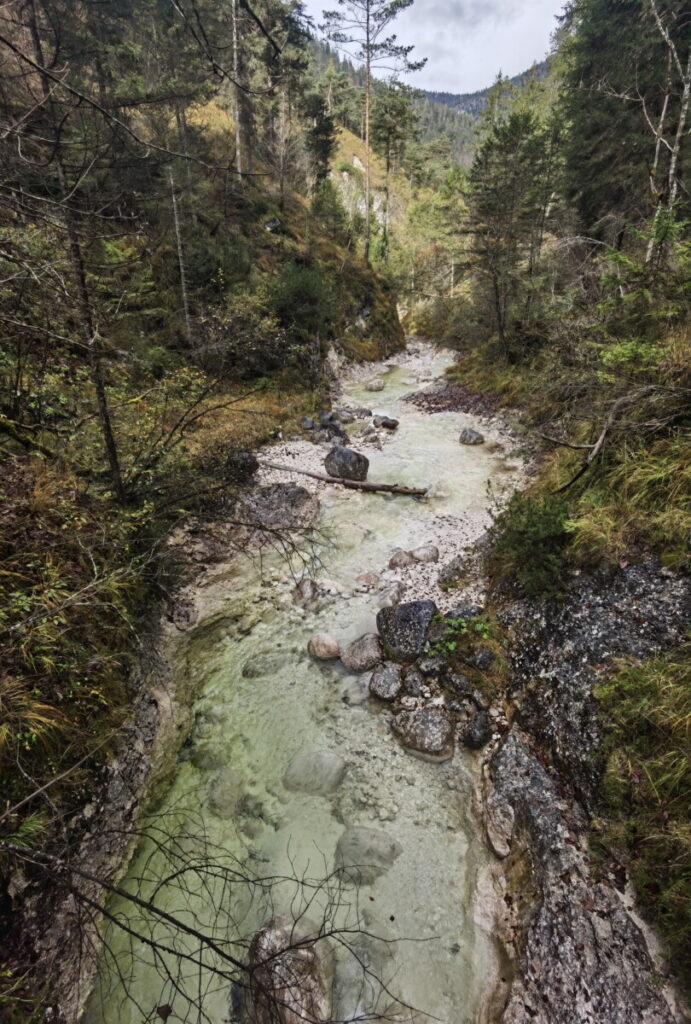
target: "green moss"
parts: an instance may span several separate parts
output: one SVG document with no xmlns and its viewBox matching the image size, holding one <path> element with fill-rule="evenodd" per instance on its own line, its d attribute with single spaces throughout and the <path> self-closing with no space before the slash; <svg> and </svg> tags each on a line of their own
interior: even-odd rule
<svg viewBox="0 0 691 1024">
<path fill-rule="evenodd" d="M 594 830 L 595 843 L 615 852 L 617 859 L 625 862 L 645 912 L 659 928 L 667 943 L 676 972 L 691 993 L 691 645 L 686 645 L 672 655 L 636 666 L 624 668 L 597 691 L 607 728 L 604 747 L 607 758 L 604 792 L 604 814 Z"/>
</svg>

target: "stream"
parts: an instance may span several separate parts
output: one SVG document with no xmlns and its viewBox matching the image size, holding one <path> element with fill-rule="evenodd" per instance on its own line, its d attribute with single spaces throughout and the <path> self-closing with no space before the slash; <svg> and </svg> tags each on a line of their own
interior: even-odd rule
<svg viewBox="0 0 691 1024">
<path fill-rule="evenodd" d="M 276 882 L 253 891 L 196 885 L 182 900 L 178 889 L 163 889 L 158 905 L 196 925 L 251 935 L 271 913 L 289 914 L 310 901 L 309 918 L 332 914 L 338 925 L 356 922 L 389 940 L 381 956 L 368 947 L 361 954 L 377 976 L 386 978 L 386 1002 L 393 992 L 405 1010 L 395 1015 L 469 1024 L 482 1021 L 499 966 L 487 890 L 489 856 L 475 816 L 476 756 L 462 748 L 445 764 L 428 763 L 403 750 L 390 730 L 390 709 L 367 697 L 368 676 L 348 675 L 339 662 L 316 662 L 306 653 L 309 637 L 328 632 L 344 643 L 373 630 L 383 591 L 398 579 L 407 586 L 403 601 L 431 596 L 445 612 L 459 602 L 459 592 L 442 593 L 435 583 L 440 566 L 479 536 L 488 524 L 488 483 L 498 495 L 509 493 L 520 482 L 522 467 L 505 435 L 464 413 L 426 413 L 401 399 L 442 375 L 452 356 L 424 345 L 415 353 L 401 355 L 395 367 L 379 366 L 346 377 L 337 407 L 365 406 L 398 418 L 401 426 L 379 449 L 360 445 L 355 424 L 347 427 L 354 446 L 370 458 L 369 480 L 431 487 L 426 501 L 350 491 L 294 476 L 295 482 L 318 494 L 321 505 L 316 551 L 325 596 L 312 611 L 297 606 L 291 597 L 295 582 L 278 553 L 262 558 L 238 558 L 197 597 L 200 615 L 186 637 L 186 668 L 194 683 L 194 730 L 179 759 L 176 775 L 157 812 L 187 857 L 218 850 Z M 190 964 L 166 978 L 144 943 L 110 927 L 99 978 L 84 1018 L 86 1024 L 132 1024 L 146 1020 L 207 1020 L 215 1024 L 238 1018 L 237 995 L 227 982 Z M 390 855 L 377 876 L 357 886 L 332 882 L 336 845 L 346 829 L 374 829 Z M 336 957 L 334 1020 L 384 1016 L 381 990 L 351 970 L 340 955 Z M 286 772 L 297 756 L 315 752 L 335 753 L 344 761 L 345 775 L 323 793 L 305 792 L 285 785 Z M 121 885 L 153 894 L 155 877 L 165 871 L 166 855 L 147 841 L 137 852 Z M 440 564 L 395 571 L 386 568 L 393 551 L 429 543 L 440 547 Z M 325 450 L 303 440 L 284 442 L 276 461 L 322 468 Z M 110 913 L 128 920 L 134 930 L 160 936 L 162 926 L 115 900 Z M 465 425 L 483 430 L 488 444 L 460 446 L 457 435 Z M 186 990 L 203 994 L 204 1015 L 192 1014 Z M 375 394 L 366 390 L 367 379 L 383 376 L 385 389 Z M 356 578 L 366 572 L 379 575 L 379 584 L 365 587 Z M 264 471 L 263 482 L 292 479 L 289 474 Z M 311 898 L 294 879 L 309 879 Z M 311 883 L 329 877 L 323 889 Z"/>
</svg>

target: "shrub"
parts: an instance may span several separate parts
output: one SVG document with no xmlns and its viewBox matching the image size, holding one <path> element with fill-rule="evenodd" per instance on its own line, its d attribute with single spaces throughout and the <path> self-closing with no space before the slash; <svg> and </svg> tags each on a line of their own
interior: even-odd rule
<svg viewBox="0 0 691 1024">
<path fill-rule="evenodd" d="M 536 499 L 517 492 L 512 498 L 504 511 L 495 516 L 490 532 L 491 542 L 490 567 L 493 573 L 505 574 L 515 578 L 525 593 L 531 596 L 552 596 L 558 593 L 568 535 L 566 524 L 568 507 L 566 501 L 554 495 L 546 495 Z"/>
<path fill-rule="evenodd" d="M 285 365 L 290 344 L 287 334 L 272 316 L 268 315 L 257 298 L 247 295 L 231 298 L 224 309 L 209 311 L 199 319 L 200 337 L 196 353 L 197 362 L 207 371 L 213 374 L 222 374 L 231 370 L 234 376 L 244 379 L 257 379 Z"/>
</svg>

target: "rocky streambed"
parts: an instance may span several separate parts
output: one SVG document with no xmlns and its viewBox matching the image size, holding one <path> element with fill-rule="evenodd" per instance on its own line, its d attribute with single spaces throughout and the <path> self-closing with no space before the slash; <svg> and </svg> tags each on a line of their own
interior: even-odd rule
<svg viewBox="0 0 691 1024">
<path fill-rule="evenodd" d="M 270 946 L 299 905 L 295 880 L 338 879 L 336 914 L 331 886 L 310 901 L 310 915 L 358 926 L 358 942 L 376 933 L 387 943 L 383 960 L 368 941 L 358 946 L 356 971 L 336 955 L 329 984 L 308 975 L 312 1002 L 328 1020 L 430 1018 L 467 1024 L 486 1022 L 558 1024 L 669 1024 L 682 1018 L 671 991 L 659 984 L 660 961 L 627 893 L 592 872 L 587 843 L 589 805 L 596 791 L 598 728 L 591 689 L 608 658 L 662 649 L 680 637 L 688 588 L 655 565 L 624 571 L 618 581 L 573 580 L 565 605 L 515 601 L 502 610 L 503 627 L 514 641 L 506 671 L 510 686 L 493 692 L 481 684 L 497 656 L 487 641 L 481 579 L 463 591 L 448 589 L 490 522 L 490 509 L 522 484 L 526 470 L 515 439 L 488 407 L 483 418 L 463 411 L 463 395 L 439 398 L 446 355 L 422 345 L 387 366 L 350 368 L 343 373 L 338 417 L 323 416 L 260 455 L 284 469 L 262 467 L 243 505 L 247 517 L 281 533 L 258 549 L 252 530 L 229 524 L 187 527 L 173 541 L 198 567 L 194 583 L 180 594 L 171 615 L 166 673 L 178 735 L 187 737 L 176 762 L 158 765 L 165 782 L 153 820 L 170 822 L 186 858 L 213 849 L 278 881 L 259 899 L 239 899 L 213 888 L 162 898 L 161 910 L 188 915 L 198 929 L 236 929 Z M 109 929 L 108 951 L 84 1018 L 93 1023 L 189 1016 L 188 990 L 203 995 L 204 1017 L 212 1023 L 243 1018 L 243 995 L 200 969 L 173 973 L 128 934 Z M 368 480 L 428 489 L 426 499 L 347 491 L 299 472 L 321 473 L 336 440 L 368 459 Z M 149 840 L 135 853 L 123 885 L 141 885 L 154 864 L 158 877 L 167 867 Z M 463 620 L 470 636 L 464 670 L 449 665 L 447 630 Z M 115 900 L 111 913 L 127 917 L 131 909 Z M 261 933 L 270 916 L 282 923 Z"/>
<path fill-rule="evenodd" d="M 501 423 L 487 424 L 457 411 L 430 416 L 401 400 L 440 376 L 451 358 L 429 347 L 405 355 L 396 367 L 369 368 L 345 378 L 338 406 L 367 407 L 372 414 L 343 424 L 353 447 L 369 458 L 369 480 L 429 488 L 426 500 L 352 492 L 290 472 L 262 469 L 247 510 L 277 524 L 286 508 L 295 512 L 295 525 L 315 523 L 311 537 L 298 528 L 289 551 L 261 550 L 223 558 L 223 530 L 190 529 L 175 538 L 199 563 L 198 579 L 180 598 L 174 615 L 178 652 L 175 661 L 179 693 L 194 693 L 191 729 L 156 815 L 175 822 L 186 837 L 203 828 L 203 840 L 278 878 L 316 877 L 347 869 L 363 908 L 361 924 L 396 943 L 386 978 L 400 1005 L 440 1019 L 469 1023 L 494 1018 L 504 963 L 494 915 L 502 909 L 491 881 L 491 859 L 477 813 L 478 758 L 460 737 L 476 707 L 468 695 L 457 695 L 458 715 L 447 711 L 439 682 L 408 671 L 395 713 L 368 690 L 375 660 L 353 642 L 377 632 L 377 618 L 413 601 L 434 602 L 441 613 L 451 611 L 455 598 L 438 585 L 439 572 L 482 534 L 489 522 L 488 485 L 498 500 L 520 484 L 524 466 Z M 109 952 L 85 1015 L 88 1021 L 139 1021 L 142 1009 L 179 1005 L 180 995 L 131 938 L 110 930 Z M 313 440 L 307 431 L 265 452 L 272 462 L 323 472 L 331 437 Z M 362 979 L 349 978 L 347 968 L 335 981 L 337 1019 L 349 1019 L 365 1013 Z M 204 1007 L 208 1020 L 223 1022 L 233 1015 L 228 986 L 208 984 Z M 351 657 L 323 661 L 310 655 L 307 645 L 316 634 L 331 634 Z M 140 883 L 153 853 L 147 846 L 136 854 L 123 885 Z M 263 926 L 265 906 L 244 910 L 244 928 Z M 458 438 L 465 427 L 483 431 L 484 444 L 461 445 Z M 271 896 L 275 912 L 290 910 L 290 898 L 279 890 Z M 194 908 L 195 921 L 204 918 L 204 901 Z M 399 423 L 374 425 L 377 414 Z M 128 913 L 117 901 L 114 913 Z"/>
</svg>

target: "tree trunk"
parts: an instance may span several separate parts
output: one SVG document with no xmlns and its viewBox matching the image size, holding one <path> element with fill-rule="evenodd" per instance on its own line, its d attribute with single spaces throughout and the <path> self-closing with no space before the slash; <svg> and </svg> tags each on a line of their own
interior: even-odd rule
<svg viewBox="0 0 691 1024">
<path fill-rule="evenodd" d="M 239 78 L 238 20 L 237 11 L 237 0 L 232 0 L 231 4 L 232 24 L 232 38 L 234 93 L 235 146 L 236 144 L 235 162 L 239 183 L 242 184 L 243 160 L 241 119 L 242 114 Z"/>
<path fill-rule="evenodd" d="M 177 253 L 179 269 L 181 297 L 182 302 L 186 341 L 191 348 L 193 339 L 185 265 L 176 188 L 172 170 L 169 170 L 169 176 Z"/>
<path fill-rule="evenodd" d="M 78 292 L 78 300 L 92 381 L 96 392 L 99 417 L 113 487 L 119 502 L 123 505 L 126 498 L 119 461 L 117 447 L 111 421 L 102 364 L 97 348 L 98 333 L 94 323 L 82 250 L 69 205 L 65 204 L 62 209 L 62 216 L 68 238 L 71 261 Z M 51 88 L 46 75 L 41 73 L 40 77 L 42 94 L 51 118 L 56 140 L 54 152 L 61 194 L 66 198 L 69 192 L 59 139 L 57 120 L 51 96 Z M 36 61 L 42 69 L 46 66 L 38 28 L 38 22 L 34 0 L 30 0 L 30 26 Z"/>
<path fill-rule="evenodd" d="M 371 222 L 370 197 L 370 112 L 371 90 L 371 39 L 370 12 L 368 6 L 366 22 L 365 101 L 364 111 L 365 157 L 365 229 L 364 254 L 365 262 L 369 262 Z"/>
<path fill-rule="evenodd" d="M 261 460 L 261 465 L 272 469 L 305 476 L 332 484 L 340 485 L 350 489 L 354 489 L 369 492 L 382 492 L 419 497 L 427 495 L 428 488 L 410 488 L 395 484 L 379 484 L 336 477 L 275 463 L 267 460 Z"/>
</svg>

